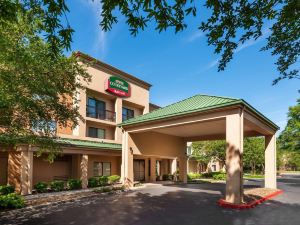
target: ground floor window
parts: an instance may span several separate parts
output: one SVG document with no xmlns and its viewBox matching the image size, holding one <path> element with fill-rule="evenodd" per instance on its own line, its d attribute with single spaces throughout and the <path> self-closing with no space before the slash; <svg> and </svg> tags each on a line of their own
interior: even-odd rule
<svg viewBox="0 0 300 225">
<path fill-rule="evenodd" d="M 109 162 L 94 162 L 93 167 L 93 176 L 110 176 L 111 174 L 111 163 Z"/>
</svg>

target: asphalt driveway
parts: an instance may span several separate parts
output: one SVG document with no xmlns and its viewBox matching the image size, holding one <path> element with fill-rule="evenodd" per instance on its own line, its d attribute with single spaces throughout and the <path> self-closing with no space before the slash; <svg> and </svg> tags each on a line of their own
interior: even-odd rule
<svg viewBox="0 0 300 225">
<path fill-rule="evenodd" d="M 23 218 L 16 218 L 9 221 L 0 221 L 0 224 L 8 223 L 13 224 L 56 225 L 60 224 L 67 225 L 97 225 L 130 225 L 187 225 L 191 224 L 204 225 L 275 225 L 300 225 L 300 174 L 298 175 L 286 175 L 278 179 L 278 185 L 280 189 L 284 190 L 284 194 L 266 202 L 253 209 L 240 211 L 236 210 L 220 208 L 216 203 L 221 196 L 225 187 L 224 184 L 201 184 L 175 185 L 162 185 L 152 184 L 133 192 L 124 193 L 120 195 L 110 195 L 102 197 L 90 199 L 85 199 L 75 203 L 51 207 L 32 214 Z M 248 186 L 261 186 L 263 181 L 257 180 L 252 180 L 245 183 Z"/>
</svg>

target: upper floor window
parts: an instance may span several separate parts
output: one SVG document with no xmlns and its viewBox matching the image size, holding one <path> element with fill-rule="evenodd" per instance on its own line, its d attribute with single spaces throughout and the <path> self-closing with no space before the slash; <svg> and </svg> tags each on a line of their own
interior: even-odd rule
<svg viewBox="0 0 300 225">
<path fill-rule="evenodd" d="M 89 127 L 88 130 L 88 137 L 96 138 L 105 139 L 105 130 L 100 128 Z"/>
<path fill-rule="evenodd" d="M 122 121 L 124 121 L 130 119 L 134 117 L 134 110 L 123 107 L 122 110 Z"/>
<path fill-rule="evenodd" d="M 86 115 L 88 117 L 90 117 L 103 120 L 115 121 L 115 112 L 107 110 L 106 109 L 106 103 L 103 101 L 102 101 L 89 97 L 87 102 Z"/>
<path fill-rule="evenodd" d="M 37 120 L 32 123 L 32 131 L 37 132 L 46 133 L 55 134 L 56 132 L 57 127 L 56 127 L 57 125 L 55 121 L 51 121 Z"/>
</svg>

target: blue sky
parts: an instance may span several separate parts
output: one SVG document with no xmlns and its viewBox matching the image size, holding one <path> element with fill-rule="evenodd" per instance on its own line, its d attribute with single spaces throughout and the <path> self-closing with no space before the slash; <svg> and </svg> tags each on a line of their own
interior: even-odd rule
<svg viewBox="0 0 300 225">
<path fill-rule="evenodd" d="M 260 111 L 282 128 L 285 126 L 288 107 L 295 104 L 299 95 L 298 91 L 300 86 L 299 80 L 289 80 L 283 81 L 272 87 L 272 82 L 278 75 L 274 64 L 275 58 L 271 56 L 269 52 L 258 52 L 265 43 L 264 38 L 254 41 L 250 41 L 239 47 L 233 59 L 224 72 L 217 72 L 217 63 L 220 56 L 213 54 L 213 47 L 207 45 L 205 35 L 197 30 L 199 18 L 187 18 L 188 28 L 184 31 L 177 34 L 172 30 L 159 34 L 151 26 L 136 37 L 131 36 L 124 19 L 119 17 L 119 23 L 113 27 L 112 31 L 105 33 L 99 27 L 101 5 L 97 2 L 93 2 L 89 0 L 68 0 L 70 11 L 68 19 L 75 32 L 73 39 L 72 50 L 79 50 L 129 73 L 152 84 L 150 95 L 150 102 L 163 106 L 199 93 L 206 94 L 242 98 Z M 266 26 L 263 31 L 265 37 L 270 33 Z"/>
</svg>

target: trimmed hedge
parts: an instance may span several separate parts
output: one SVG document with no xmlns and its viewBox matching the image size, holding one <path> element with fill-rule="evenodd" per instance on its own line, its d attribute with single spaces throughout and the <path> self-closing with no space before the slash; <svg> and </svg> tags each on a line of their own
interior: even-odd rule
<svg viewBox="0 0 300 225">
<path fill-rule="evenodd" d="M 0 209 L 12 209 L 21 208 L 25 206 L 25 202 L 23 197 L 15 193 L 10 193 L 6 195 L 0 195 Z"/>
<path fill-rule="evenodd" d="M 6 195 L 12 193 L 14 193 L 15 189 L 14 186 L 8 185 L 2 185 L 4 186 L 0 186 L 0 195 Z"/>
<path fill-rule="evenodd" d="M 189 173 L 187 176 L 188 180 L 190 181 L 196 179 L 198 179 L 202 177 L 202 174 L 196 173 Z"/>
<path fill-rule="evenodd" d="M 104 186 L 108 185 L 108 176 L 100 176 L 99 179 L 99 184 L 100 186 Z"/>
<path fill-rule="evenodd" d="M 217 174 L 213 174 L 212 177 L 214 180 L 226 180 L 226 174 L 224 173 L 215 173 Z"/>
<path fill-rule="evenodd" d="M 78 179 L 70 179 L 69 181 L 68 179 L 67 185 L 69 190 L 74 190 L 81 189 L 82 187 L 82 181 Z"/>
<path fill-rule="evenodd" d="M 111 175 L 113 176 L 109 176 L 108 179 L 108 183 L 110 184 L 114 184 L 120 181 L 120 176 L 116 175 Z"/>
<path fill-rule="evenodd" d="M 47 187 L 48 187 L 47 183 L 43 182 L 38 182 L 38 183 L 34 185 L 34 188 L 38 193 L 42 193 L 47 192 Z"/>
<path fill-rule="evenodd" d="M 173 181 L 174 177 L 172 174 L 165 174 L 163 175 L 162 176 L 162 180 L 165 181 Z"/>
<path fill-rule="evenodd" d="M 53 181 L 50 183 L 50 187 L 51 189 L 52 190 L 57 192 L 65 190 L 64 189 L 64 181 L 60 181 L 56 180 L 58 181 Z"/>
<path fill-rule="evenodd" d="M 92 177 L 88 179 L 88 187 L 98 187 L 99 185 L 99 178 L 95 177 Z"/>
</svg>

